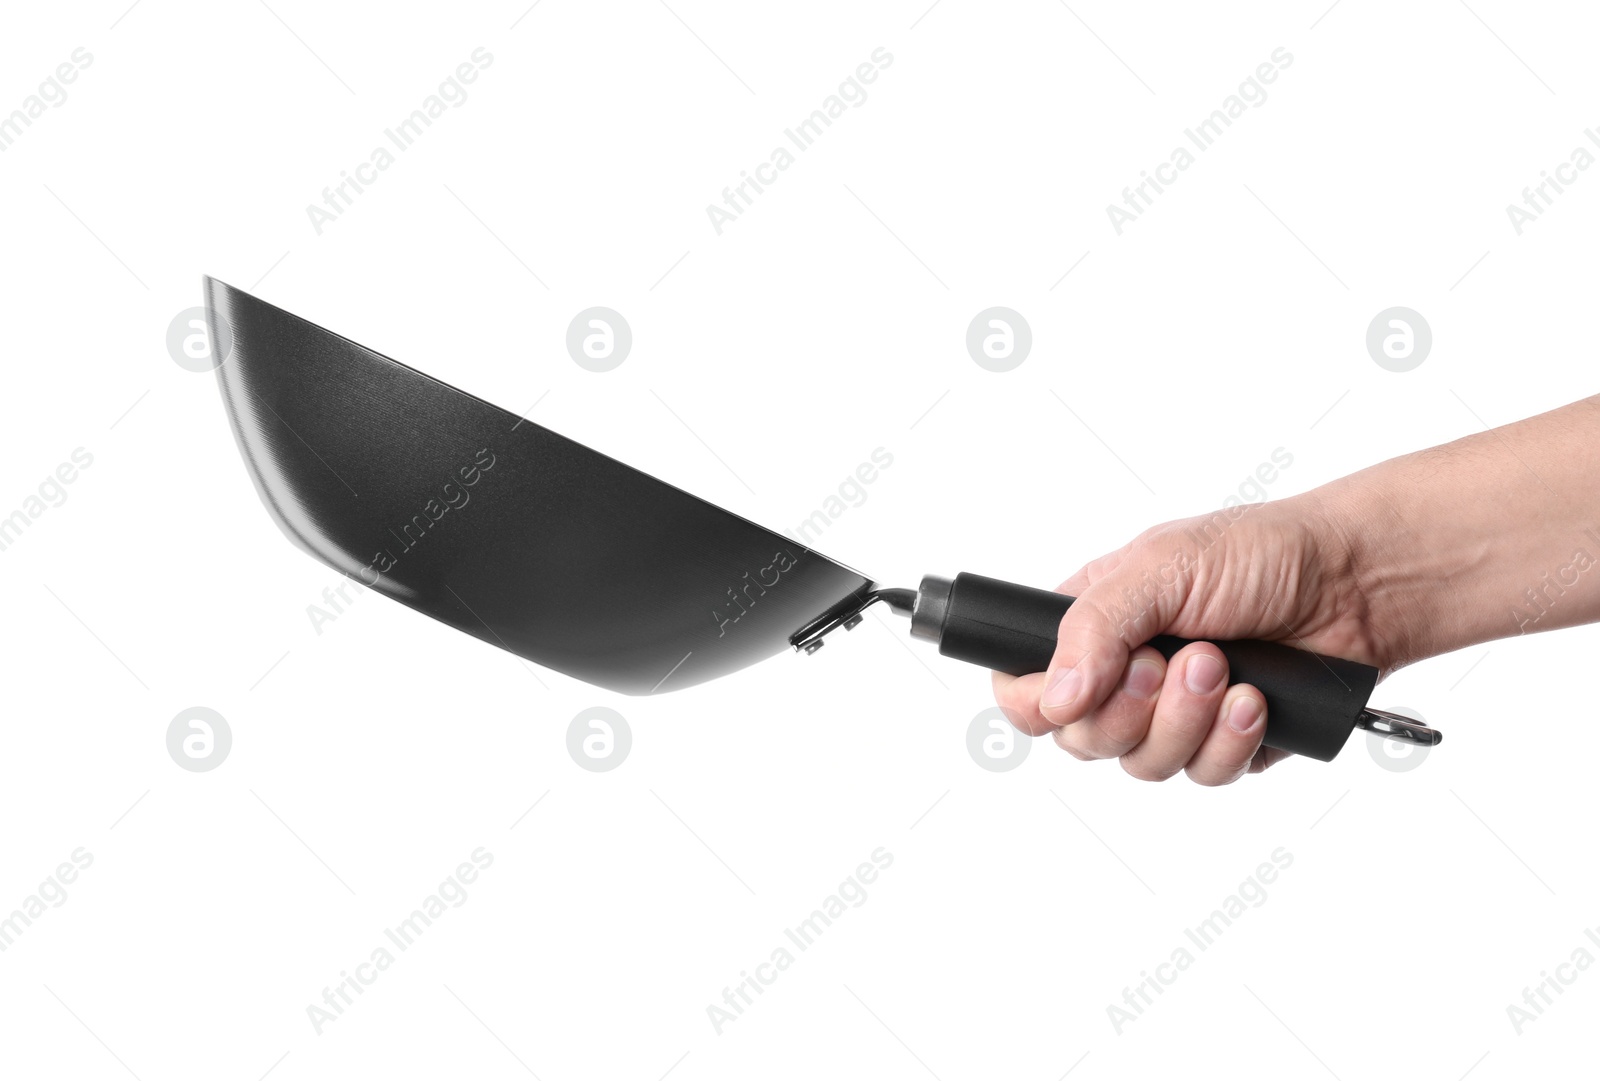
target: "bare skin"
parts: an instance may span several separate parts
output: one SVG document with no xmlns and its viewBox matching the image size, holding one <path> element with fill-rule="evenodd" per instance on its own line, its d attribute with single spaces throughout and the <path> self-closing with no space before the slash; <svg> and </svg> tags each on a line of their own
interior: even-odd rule
<svg viewBox="0 0 1600 1081">
<path fill-rule="evenodd" d="M 1286 756 L 1260 745 L 1266 726 L 1266 702 L 1256 687 L 1229 683 L 1226 661 L 1209 639 L 1262 638 L 1378 666 L 1385 675 L 1416 660 L 1498 638 L 1600 620 L 1600 395 L 1523 421 L 1380 464 L 1298 496 L 1158 526 L 1084 567 L 1057 588 L 1078 598 L 1061 623 L 1057 649 L 1048 673 L 994 677 L 994 695 L 1020 729 L 1032 735 L 1051 734 L 1060 747 L 1081 760 L 1115 758 L 1136 778 L 1162 781 L 1182 771 L 1201 785 L 1229 784 Z M 1167 661 L 1145 642 L 1162 632 L 1198 640 Z"/>
</svg>

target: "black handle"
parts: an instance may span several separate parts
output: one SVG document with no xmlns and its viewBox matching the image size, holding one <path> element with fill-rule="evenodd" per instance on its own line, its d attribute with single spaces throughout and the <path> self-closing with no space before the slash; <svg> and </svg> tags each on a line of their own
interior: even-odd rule
<svg viewBox="0 0 1600 1081">
<path fill-rule="evenodd" d="M 1379 670 L 1365 664 L 1299 650 L 1279 643 L 1253 640 L 1215 642 L 1228 661 L 1230 682 L 1252 684 L 1265 695 L 1268 709 L 1265 745 L 1323 761 L 1331 761 L 1342 748 L 1375 687 Z M 1059 623 L 1075 598 L 964 572 L 952 581 L 938 647 L 944 655 L 1014 675 L 1045 671 L 1056 650 Z M 1169 659 L 1189 641 L 1171 636 L 1158 636 L 1148 643 Z"/>
</svg>

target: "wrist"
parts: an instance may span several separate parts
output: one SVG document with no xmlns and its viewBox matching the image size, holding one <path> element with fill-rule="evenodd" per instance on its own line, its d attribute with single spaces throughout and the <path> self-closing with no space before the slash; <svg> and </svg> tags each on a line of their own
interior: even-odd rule
<svg viewBox="0 0 1600 1081">
<path fill-rule="evenodd" d="M 1441 591 L 1441 568 L 1437 565 L 1438 537 L 1433 544 L 1424 544 L 1408 514 L 1407 504 L 1377 470 L 1368 470 L 1338 480 L 1303 494 L 1306 516 L 1316 533 L 1319 553 L 1333 581 L 1341 584 L 1336 601 L 1359 622 L 1363 644 L 1372 662 L 1386 672 L 1441 651 L 1438 633 L 1451 619 L 1440 603 L 1450 596 L 1448 589 Z"/>
</svg>

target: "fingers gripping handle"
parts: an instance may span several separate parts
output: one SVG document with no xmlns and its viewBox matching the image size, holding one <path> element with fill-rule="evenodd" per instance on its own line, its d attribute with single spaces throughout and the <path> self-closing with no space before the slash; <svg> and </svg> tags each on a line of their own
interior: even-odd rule
<svg viewBox="0 0 1600 1081">
<path fill-rule="evenodd" d="M 1229 682 L 1250 684 L 1262 692 L 1268 705 L 1265 745 L 1327 762 L 1335 758 L 1358 722 L 1377 681 L 1378 669 L 1361 663 L 1319 655 L 1274 642 L 1237 640 L 1215 643 L 1229 662 Z M 918 633 L 919 615 L 924 637 L 936 628 L 941 654 L 1013 675 L 1045 671 L 1054 655 L 1060 622 L 1075 598 L 964 572 L 949 582 L 946 594 L 943 579 L 925 579 L 913 620 L 913 634 Z M 1189 641 L 1160 635 L 1148 643 L 1169 659 Z"/>
</svg>

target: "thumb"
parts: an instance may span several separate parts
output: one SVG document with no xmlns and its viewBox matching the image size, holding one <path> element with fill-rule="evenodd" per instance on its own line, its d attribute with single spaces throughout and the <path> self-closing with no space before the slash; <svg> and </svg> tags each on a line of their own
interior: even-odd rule
<svg viewBox="0 0 1600 1081">
<path fill-rule="evenodd" d="M 1118 686 L 1133 650 L 1163 630 L 1177 614 L 1189 586 L 1186 560 L 1155 560 L 1131 551 L 1116 567 L 1084 588 L 1061 621 L 1056 650 L 1045 678 L 1040 703 L 1041 714 L 1054 725 L 1063 726 L 1088 717 Z"/>
</svg>

